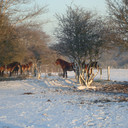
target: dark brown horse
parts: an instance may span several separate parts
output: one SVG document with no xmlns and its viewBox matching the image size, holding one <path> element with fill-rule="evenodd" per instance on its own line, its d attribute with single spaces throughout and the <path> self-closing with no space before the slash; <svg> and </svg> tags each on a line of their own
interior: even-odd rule
<svg viewBox="0 0 128 128">
<path fill-rule="evenodd" d="M 73 69 L 74 64 L 72 63 L 70 63 L 66 61 L 61 59 L 57 59 L 56 62 L 57 65 L 60 65 L 63 71 L 63 77 L 66 77 L 67 79 L 67 71 L 74 71 L 74 67 Z"/>
<path fill-rule="evenodd" d="M 95 62 L 91 62 L 87 64 L 89 67 L 98 68 L 99 67 L 98 62 L 94 61 Z"/>
<path fill-rule="evenodd" d="M 20 67 L 20 63 L 18 62 L 14 62 L 7 65 L 7 72 L 10 72 L 10 77 L 14 71 L 15 72 L 18 74 L 18 71 Z"/>
<path fill-rule="evenodd" d="M 86 69 L 94 68 L 98 68 L 99 67 L 98 62 L 94 61 L 87 64 L 86 65 L 85 60 L 82 64 L 83 69 L 88 70 Z"/>
</svg>

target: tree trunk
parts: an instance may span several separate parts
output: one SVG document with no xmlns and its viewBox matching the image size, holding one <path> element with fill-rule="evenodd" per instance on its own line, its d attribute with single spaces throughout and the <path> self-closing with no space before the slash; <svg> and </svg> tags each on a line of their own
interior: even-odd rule
<svg viewBox="0 0 128 128">
<path fill-rule="evenodd" d="M 85 73 L 84 74 L 85 71 L 83 70 L 79 77 L 79 81 L 82 87 L 83 86 L 89 87 L 92 83 L 94 79 L 98 73 L 99 72 L 99 68 L 97 68 L 97 71 L 94 75 L 93 71 L 90 75 L 89 72 L 88 68 L 86 71 L 86 72 L 86 76 L 84 75 Z M 93 68 L 89 68 L 92 70 L 93 70 Z"/>
</svg>

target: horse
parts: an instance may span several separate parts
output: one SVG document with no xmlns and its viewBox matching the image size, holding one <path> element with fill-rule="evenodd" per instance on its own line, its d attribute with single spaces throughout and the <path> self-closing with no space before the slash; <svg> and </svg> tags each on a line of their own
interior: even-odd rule
<svg viewBox="0 0 128 128">
<path fill-rule="evenodd" d="M 93 68 L 98 69 L 99 67 L 98 62 L 94 61 L 95 62 L 91 62 L 87 64 L 85 64 L 86 66 L 85 65 L 85 70 L 88 75 L 89 78 L 91 74 L 92 74 L 93 70 Z"/>
<path fill-rule="evenodd" d="M 3 76 L 4 74 L 5 69 L 5 65 L 4 65 L 0 67 L 0 76 Z"/>
<path fill-rule="evenodd" d="M 31 62 L 27 63 L 29 64 L 22 64 L 21 67 L 21 74 L 26 71 L 29 73 L 29 72 L 31 68 L 33 63 Z"/>
<path fill-rule="evenodd" d="M 82 63 L 82 68 L 86 70 L 85 71 L 90 68 L 99 68 L 98 62 L 97 61 L 89 62 L 87 65 L 84 60 Z"/>
<path fill-rule="evenodd" d="M 26 67 L 28 67 L 27 64 L 22 64 L 21 67 L 21 74 L 26 71 L 27 71 L 28 68 Z"/>
<path fill-rule="evenodd" d="M 66 77 L 67 79 L 67 71 L 74 71 L 74 67 L 73 69 L 74 64 L 72 63 L 70 63 L 66 61 L 61 59 L 57 59 L 55 63 L 58 65 L 60 65 L 63 71 L 63 78 Z"/>
<path fill-rule="evenodd" d="M 18 71 L 20 67 L 20 63 L 18 62 L 13 62 L 7 65 L 7 73 L 9 70 L 10 73 L 10 77 L 14 71 L 17 72 L 18 75 Z"/>
<path fill-rule="evenodd" d="M 87 64 L 88 67 L 97 68 L 99 68 L 98 62 L 96 61 L 92 62 L 91 62 Z"/>
<path fill-rule="evenodd" d="M 82 63 L 82 68 L 84 69 L 84 73 L 88 73 L 87 74 L 89 78 L 92 73 L 93 68 L 97 68 L 95 69 L 99 68 L 98 62 L 96 61 L 89 62 L 87 65 L 84 60 Z"/>
<path fill-rule="evenodd" d="M 15 72 L 15 74 L 19 75 L 18 74 L 18 70 L 19 72 L 20 66 L 18 65 L 16 66 L 15 67 L 12 72 L 12 73 Z"/>
<path fill-rule="evenodd" d="M 27 64 L 27 68 L 29 69 L 26 70 L 30 71 L 33 64 L 34 63 L 30 62 Z"/>
</svg>

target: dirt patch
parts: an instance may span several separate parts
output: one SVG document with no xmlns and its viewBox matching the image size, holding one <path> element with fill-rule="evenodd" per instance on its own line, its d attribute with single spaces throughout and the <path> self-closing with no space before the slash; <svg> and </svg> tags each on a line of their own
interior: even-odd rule
<svg viewBox="0 0 128 128">
<path fill-rule="evenodd" d="M 128 82 L 115 82 L 109 81 L 111 82 L 107 81 L 109 82 L 94 82 L 93 86 L 97 87 L 95 89 L 95 91 L 109 92 L 118 93 L 123 93 L 128 94 Z"/>
<path fill-rule="evenodd" d="M 102 91 L 108 92 L 112 92 L 123 93 L 127 93 L 128 95 L 128 85 L 114 84 L 110 84 L 112 85 L 106 85 L 106 86 L 102 88 Z"/>
<path fill-rule="evenodd" d="M 30 92 L 26 92 L 22 94 L 25 95 L 31 95 L 35 93 Z"/>
<path fill-rule="evenodd" d="M 98 99 L 97 101 L 97 99 L 93 101 L 90 102 L 95 103 L 102 103 L 115 102 L 128 102 L 128 97 L 123 96 L 119 96 L 117 97 L 112 98 L 114 99 L 110 99 L 104 98 L 106 99 L 102 98 L 104 99 Z"/>
</svg>

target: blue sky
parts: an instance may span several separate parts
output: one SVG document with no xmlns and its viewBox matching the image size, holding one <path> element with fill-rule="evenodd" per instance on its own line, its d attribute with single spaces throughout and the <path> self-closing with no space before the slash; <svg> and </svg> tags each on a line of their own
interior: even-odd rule
<svg viewBox="0 0 128 128">
<path fill-rule="evenodd" d="M 47 33 L 52 34 L 57 24 L 56 23 L 55 14 L 57 13 L 64 14 L 66 12 L 67 6 L 68 4 L 68 6 L 71 5 L 75 5 L 85 8 L 85 10 L 97 11 L 98 13 L 102 15 L 106 15 L 106 5 L 105 0 L 34 0 L 40 5 L 48 5 L 47 7 L 49 11 L 44 15 L 44 18 L 50 20 L 50 21 L 47 25 L 46 24 L 44 28 L 45 30 L 43 31 L 49 32 Z"/>
</svg>

